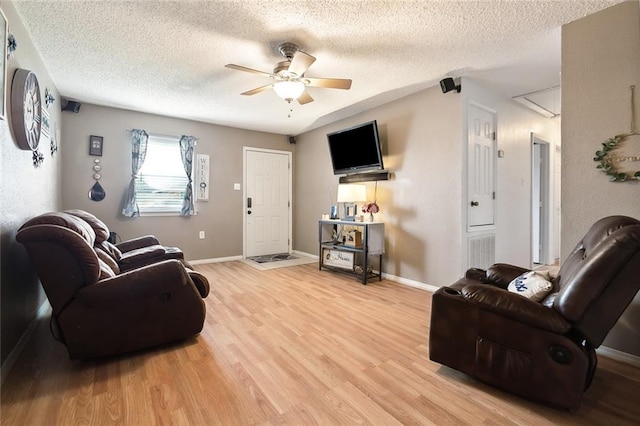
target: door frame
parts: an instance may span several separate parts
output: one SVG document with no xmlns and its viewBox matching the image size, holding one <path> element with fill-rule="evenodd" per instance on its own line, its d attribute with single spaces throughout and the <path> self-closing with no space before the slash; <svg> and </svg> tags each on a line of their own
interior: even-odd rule
<svg viewBox="0 0 640 426">
<path fill-rule="evenodd" d="M 552 245 L 553 239 L 552 232 L 554 228 L 553 226 L 551 214 L 554 203 L 551 187 L 551 143 L 544 139 L 538 134 L 531 132 L 530 138 L 531 150 L 531 186 L 530 195 L 531 199 L 530 218 L 531 230 L 530 245 L 531 253 L 530 260 L 532 267 L 534 264 L 534 250 L 533 246 L 534 234 L 537 232 L 540 238 L 539 245 L 539 258 L 537 264 L 552 264 L 554 261 L 552 253 Z M 540 208 L 539 229 L 535 229 L 534 224 L 534 211 L 533 213 L 534 199 L 535 171 L 538 159 L 540 160 L 539 175 L 540 198 L 542 201 L 542 210 Z M 540 156 L 537 158 L 535 154 L 535 145 L 539 146 Z"/>
<path fill-rule="evenodd" d="M 242 240 L 243 248 L 242 255 L 243 259 L 246 259 L 247 242 L 247 221 L 248 217 L 247 212 L 247 195 L 246 191 L 247 183 L 247 152 L 251 151 L 256 152 L 287 155 L 289 167 L 288 168 L 288 191 L 289 205 L 287 218 L 288 222 L 288 252 L 292 253 L 292 229 L 293 231 L 292 221 L 293 201 L 292 196 L 293 192 L 292 187 L 292 152 L 290 151 L 277 150 L 253 147 L 243 146 L 243 171 L 242 210 L 243 236 Z"/>
</svg>

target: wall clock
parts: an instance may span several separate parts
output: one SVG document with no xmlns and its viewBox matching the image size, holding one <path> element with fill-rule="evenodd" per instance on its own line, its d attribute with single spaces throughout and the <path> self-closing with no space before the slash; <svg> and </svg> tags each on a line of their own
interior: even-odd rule
<svg viewBox="0 0 640 426">
<path fill-rule="evenodd" d="M 36 150 L 39 143 L 41 131 L 41 97 L 39 85 L 36 75 L 31 71 L 23 69 L 17 69 L 13 78 L 11 93 L 11 113 L 12 129 L 18 145 L 21 149 L 28 150 Z"/>
</svg>

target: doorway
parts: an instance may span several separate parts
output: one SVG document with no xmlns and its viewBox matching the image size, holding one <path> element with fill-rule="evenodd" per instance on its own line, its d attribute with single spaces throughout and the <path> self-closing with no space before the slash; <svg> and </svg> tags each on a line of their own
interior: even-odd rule
<svg viewBox="0 0 640 426">
<path fill-rule="evenodd" d="M 553 263 L 551 252 L 551 231 L 553 231 L 551 224 L 550 209 L 552 205 L 550 178 L 550 144 L 534 133 L 531 133 L 532 159 L 531 219 L 531 223 L 532 227 L 531 232 L 531 259 L 532 265 Z"/>
<path fill-rule="evenodd" d="M 244 147 L 243 152 L 244 183 L 243 204 L 243 250 L 245 258 L 256 256 L 290 253 L 290 237 L 292 230 L 291 207 L 292 182 L 291 163 L 291 152 Z"/>
</svg>

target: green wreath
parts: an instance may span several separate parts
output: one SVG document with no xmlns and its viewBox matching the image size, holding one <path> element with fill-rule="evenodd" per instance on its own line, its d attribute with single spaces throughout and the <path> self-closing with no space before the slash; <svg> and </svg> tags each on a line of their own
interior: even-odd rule
<svg viewBox="0 0 640 426">
<path fill-rule="evenodd" d="M 635 172 L 619 172 L 608 157 L 609 152 L 615 149 L 618 144 L 622 142 L 628 137 L 637 133 L 632 133 L 616 135 L 602 143 L 602 148 L 595 153 L 594 162 L 600 163 L 595 167 L 601 170 L 608 176 L 610 181 L 615 182 L 623 182 L 629 179 L 635 179 L 640 180 L 640 170 Z"/>
</svg>

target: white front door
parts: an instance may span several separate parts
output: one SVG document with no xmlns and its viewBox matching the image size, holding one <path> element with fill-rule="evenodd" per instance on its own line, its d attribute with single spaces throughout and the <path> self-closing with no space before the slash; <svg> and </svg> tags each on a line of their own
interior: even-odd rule
<svg viewBox="0 0 640 426">
<path fill-rule="evenodd" d="M 467 211 L 469 227 L 492 225 L 495 223 L 494 215 L 495 185 L 495 117 L 494 113 L 478 106 L 469 103 L 468 116 L 468 199 Z"/>
<path fill-rule="evenodd" d="M 290 208 L 291 178 L 290 165 L 291 153 L 283 151 L 274 151 L 245 148 L 245 196 L 244 203 L 245 233 L 245 257 L 284 253 L 290 253 Z"/>
</svg>

